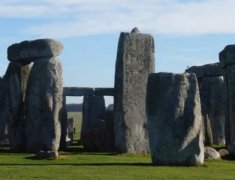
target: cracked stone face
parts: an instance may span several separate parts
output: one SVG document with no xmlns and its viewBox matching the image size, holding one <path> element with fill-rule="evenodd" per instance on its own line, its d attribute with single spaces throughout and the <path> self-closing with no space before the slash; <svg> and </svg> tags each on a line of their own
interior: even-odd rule
<svg viewBox="0 0 235 180">
<path fill-rule="evenodd" d="M 199 93 L 197 80 L 195 74 L 189 74 L 187 73 L 183 74 L 161 73 L 154 73 L 149 76 L 147 90 L 147 100 L 146 100 L 148 124 L 148 129 L 152 161 L 154 164 L 165 165 L 199 165 L 203 164 L 204 158 L 204 149 L 202 129 L 201 109 Z"/>
</svg>

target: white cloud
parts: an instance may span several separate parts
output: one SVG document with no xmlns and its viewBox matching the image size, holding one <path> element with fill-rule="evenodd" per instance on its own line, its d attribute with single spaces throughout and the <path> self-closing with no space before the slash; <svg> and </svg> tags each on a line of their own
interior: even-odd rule
<svg viewBox="0 0 235 180">
<path fill-rule="evenodd" d="M 29 33 L 36 36 L 62 38 L 94 34 L 101 34 L 125 31 L 130 31 L 130 28 L 135 26 L 139 27 L 141 31 L 157 34 L 178 34 L 183 35 L 228 33 L 235 34 L 235 25 L 231 20 L 235 18 L 235 13 L 234 9 L 235 5 L 235 0 L 213 0 L 189 1 L 186 3 L 174 0 L 98 0 L 42 0 L 35 1 L 27 0 L 14 0 L 10 1 L 6 0 L 0 0 L 0 18 L 15 18 L 46 19 L 43 24 L 32 24 L 24 29 L 25 33 Z"/>
</svg>

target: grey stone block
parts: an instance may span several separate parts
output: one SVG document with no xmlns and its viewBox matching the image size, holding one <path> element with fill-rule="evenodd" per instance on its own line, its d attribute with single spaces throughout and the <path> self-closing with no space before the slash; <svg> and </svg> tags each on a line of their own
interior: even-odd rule
<svg viewBox="0 0 235 180">
<path fill-rule="evenodd" d="M 226 68 L 227 66 L 235 64 L 235 45 L 227 45 L 219 54 L 220 63 L 221 67 Z"/>
<path fill-rule="evenodd" d="M 94 94 L 95 89 L 94 88 L 84 87 L 64 87 L 63 94 L 65 96 L 93 96 Z"/>
<path fill-rule="evenodd" d="M 114 96 L 114 88 L 95 88 L 94 95 L 97 96 Z"/>
<path fill-rule="evenodd" d="M 154 71 L 154 41 L 152 36 L 148 34 L 143 34 L 136 30 L 133 30 L 133 33 L 121 33 L 119 39 L 117 57 L 116 61 L 115 82 L 114 110 L 115 137 L 116 150 L 120 152 L 137 153 L 144 153 L 149 152 L 149 147 L 147 131 L 146 126 L 146 111 L 145 106 L 146 94 L 146 90 L 148 75 Z"/>
<path fill-rule="evenodd" d="M 81 133 L 81 137 L 82 145 L 83 143 L 85 149 L 89 151 L 101 151 L 104 149 L 105 145 L 105 131 L 104 127 L 105 125 L 104 119 L 105 109 L 105 104 L 104 97 L 102 96 L 85 96 L 83 102 L 83 115 Z"/>
<path fill-rule="evenodd" d="M 204 118 L 207 116 L 210 122 L 212 135 L 213 139 L 213 144 L 225 144 L 225 94 L 224 81 L 223 76 L 216 76 L 214 77 L 206 77 L 201 80 L 199 84 L 199 88 L 201 101 L 202 114 Z"/>
<path fill-rule="evenodd" d="M 14 44 L 9 47 L 7 51 L 9 61 L 18 61 L 24 63 L 26 63 L 38 60 L 39 59 L 54 57 L 59 56 L 63 49 L 63 45 L 59 42 L 55 40 L 51 39 L 37 39 L 39 40 L 28 41 L 24 41 L 20 43 Z"/>
<path fill-rule="evenodd" d="M 27 151 L 31 152 L 46 151 L 50 151 L 57 152 L 60 144 L 61 133 L 60 114 L 62 109 L 63 91 L 62 70 L 62 66 L 59 60 L 54 58 L 47 59 L 47 58 L 35 62 L 32 68 L 29 78 L 28 82 L 28 86 L 26 94 L 26 127 L 27 147 Z"/>
<path fill-rule="evenodd" d="M 223 76 L 223 74 L 224 72 L 219 63 L 211 63 L 213 64 L 208 64 L 201 66 L 193 66 L 187 69 L 186 72 L 191 73 L 195 73 L 197 77 L 199 80 L 204 77 L 213 76 Z"/>
<path fill-rule="evenodd" d="M 7 116 L 8 112 L 7 105 L 7 95 L 6 97 L 7 93 L 6 84 L 4 80 L 5 79 L 0 77 L 0 139 L 1 143 L 3 140 L 3 142 L 8 141 L 8 137 L 6 136 L 8 136 L 7 127 Z"/>
<path fill-rule="evenodd" d="M 205 147 L 205 150 L 204 155 L 205 159 L 221 159 L 220 153 L 215 150 L 214 148 L 210 147 Z"/>
<path fill-rule="evenodd" d="M 4 80 L 6 84 L 6 97 L 5 97 L 7 102 L 5 105 L 7 109 L 7 115 L 8 133 L 10 145 L 11 149 L 15 151 L 24 151 L 25 149 L 25 121 L 24 117 L 25 109 L 25 103 L 24 98 L 25 96 L 28 79 L 31 69 L 31 64 L 25 65 L 20 64 L 22 63 L 15 62 L 11 62 L 8 67 L 8 68 L 4 77 Z"/>
<path fill-rule="evenodd" d="M 203 164 L 204 158 L 204 150 L 202 128 L 201 110 L 199 93 L 197 80 L 195 74 L 187 74 L 157 73 L 149 75 L 147 91 L 147 104 L 148 130 L 150 143 L 152 162 L 159 165 L 199 165 Z"/>
</svg>

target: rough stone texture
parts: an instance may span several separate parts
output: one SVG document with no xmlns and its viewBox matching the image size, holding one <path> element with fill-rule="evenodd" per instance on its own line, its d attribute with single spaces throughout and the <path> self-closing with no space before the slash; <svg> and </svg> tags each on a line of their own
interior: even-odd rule
<svg viewBox="0 0 235 180">
<path fill-rule="evenodd" d="M 211 63 L 213 64 L 208 64 L 201 66 L 193 66 L 187 69 L 186 72 L 191 73 L 195 73 L 197 77 L 199 80 L 204 77 L 213 76 L 223 76 L 223 71 L 219 63 Z"/>
<path fill-rule="evenodd" d="M 111 151 L 111 152 L 115 151 L 115 143 L 114 126 L 114 114 L 113 110 L 106 110 L 104 117 L 105 123 L 105 151 Z"/>
<path fill-rule="evenodd" d="M 208 146 L 212 146 L 213 144 L 213 137 L 212 133 L 211 124 L 209 119 L 208 114 L 203 115 L 202 113 L 202 120 L 203 124 L 202 122 L 203 130 L 203 138 L 204 144 Z"/>
<path fill-rule="evenodd" d="M 69 118 L 67 121 L 67 137 L 68 141 L 66 142 L 70 141 L 72 144 L 73 138 L 74 140 L 73 135 L 74 135 L 76 130 L 75 127 L 75 119 L 73 118 Z"/>
<path fill-rule="evenodd" d="M 204 155 L 205 159 L 220 159 L 221 157 L 219 153 L 220 152 L 217 152 L 214 148 L 210 147 L 205 147 Z"/>
<path fill-rule="evenodd" d="M 206 145 L 219 144 L 225 144 L 225 134 L 224 130 L 225 118 L 225 92 L 224 85 L 223 72 L 224 72 L 219 63 L 214 63 L 212 64 L 208 64 L 201 66 L 193 66 L 187 69 L 186 72 L 195 73 L 197 77 L 199 84 L 199 88 L 201 101 L 201 105 L 202 113 L 204 121 L 204 129 L 205 143 Z"/>
<path fill-rule="evenodd" d="M 235 142 L 231 142 L 233 143 L 230 143 L 227 147 L 228 150 L 231 155 L 235 156 Z"/>
<path fill-rule="evenodd" d="M 139 33 L 135 29 L 133 33 L 121 33 L 119 39 L 117 57 L 116 63 L 115 82 L 114 110 L 115 137 L 116 149 L 118 152 L 139 153 L 144 153 L 149 152 L 149 147 L 147 131 L 146 126 L 146 110 L 145 106 L 146 94 L 146 90 L 148 75 L 154 71 L 154 41 L 151 35 Z"/>
<path fill-rule="evenodd" d="M 6 87 L 6 83 L 5 83 L 3 78 L 0 77 L 0 142 L 5 142 L 5 141 L 7 138 L 7 112 L 8 114 L 7 109 L 7 103 L 6 92 L 7 94 Z"/>
<path fill-rule="evenodd" d="M 104 119 L 105 107 L 104 97 L 102 96 L 85 96 L 83 102 L 83 116 L 81 132 L 81 140 L 83 144 L 85 149 L 89 151 L 102 151 L 105 143 Z"/>
<path fill-rule="evenodd" d="M 205 77 L 200 81 L 199 86 L 200 95 L 201 101 L 202 114 L 204 118 L 208 117 L 210 122 L 211 130 L 207 128 L 207 134 L 210 130 L 211 131 L 213 139 L 214 140 L 210 143 L 206 143 L 207 145 L 214 144 L 225 144 L 225 132 L 224 128 L 225 124 L 225 97 L 224 80 L 222 76 L 219 76 L 215 77 Z"/>
<path fill-rule="evenodd" d="M 20 64 L 22 63 L 15 62 L 11 62 L 8 67 L 8 68 L 4 77 L 4 80 L 6 84 L 6 95 L 7 105 L 6 103 L 7 111 L 7 117 L 9 140 L 11 149 L 17 151 L 21 151 L 25 150 L 25 120 L 24 116 L 25 110 L 25 103 L 24 99 L 26 91 L 26 87 L 31 69 L 31 64 L 25 65 Z"/>
<path fill-rule="evenodd" d="M 11 61 L 19 61 L 23 63 L 26 63 L 34 61 L 40 59 L 54 57 L 59 56 L 63 49 L 63 45 L 59 42 L 52 39 L 37 39 L 39 40 L 27 41 L 23 41 L 23 42 L 11 45 L 8 49 L 8 59 Z"/>
<path fill-rule="evenodd" d="M 76 87 L 64 87 L 63 90 L 64 88 L 63 93 L 64 91 L 63 95 L 66 96 L 90 96 L 94 95 L 94 88 L 86 88 L 82 87 L 84 88 Z"/>
<path fill-rule="evenodd" d="M 31 73 L 29 77 L 28 84 L 28 88 L 26 94 L 26 123 L 27 151 L 31 152 L 46 151 L 52 151 L 56 153 L 58 150 L 60 142 L 61 132 L 60 115 L 62 106 L 63 92 L 62 71 L 62 67 L 60 61 L 55 58 L 45 59 L 41 59 L 35 62 L 32 68 Z"/>
<path fill-rule="evenodd" d="M 201 110 L 199 93 L 197 80 L 195 74 L 188 74 L 156 73 L 149 76 L 147 90 L 147 102 L 146 100 L 148 123 L 148 129 L 151 152 L 152 162 L 159 165 L 199 165 L 203 164 L 204 156 L 204 151 L 202 127 Z"/>
<path fill-rule="evenodd" d="M 68 118 L 68 116 L 66 108 L 66 98 L 64 95 L 63 99 L 62 108 L 60 116 L 61 120 L 60 118 L 61 128 L 61 132 L 60 147 L 61 150 L 65 150 L 67 147 L 67 137 L 68 131 L 67 133 L 68 126 L 68 122 L 67 124 Z"/>
<path fill-rule="evenodd" d="M 227 149 L 221 149 L 218 151 L 221 157 L 221 158 L 225 158 L 230 155 L 229 154 L 229 153 Z"/>
<path fill-rule="evenodd" d="M 220 63 L 221 67 L 226 68 L 227 66 L 235 64 L 235 45 L 227 45 L 224 49 L 224 50 L 219 53 L 219 55 Z"/>
<path fill-rule="evenodd" d="M 230 46 L 226 46 L 224 50 L 219 54 L 220 58 L 220 61 L 221 65 L 224 69 L 224 75 L 225 83 L 224 83 L 226 91 L 225 90 L 226 98 L 226 114 L 225 125 L 226 143 L 227 147 L 231 144 L 235 143 L 235 45 L 228 45 Z"/>
<path fill-rule="evenodd" d="M 94 95 L 97 96 L 114 96 L 114 88 L 95 88 Z"/>
<path fill-rule="evenodd" d="M 64 96 L 114 96 L 114 88 L 97 88 L 81 87 L 64 87 Z"/>
</svg>

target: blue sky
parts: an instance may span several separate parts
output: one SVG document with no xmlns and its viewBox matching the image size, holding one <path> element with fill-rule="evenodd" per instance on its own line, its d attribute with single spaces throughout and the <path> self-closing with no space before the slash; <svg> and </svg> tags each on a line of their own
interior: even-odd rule
<svg viewBox="0 0 235 180">
<path fill-rule="evenodd" d="M 235 43 L 235 24 L 233 21 L 235 17 L 235 0 L 139 0 L 35 0 L 0 0 L 0 75 L 4 75 L 8 64 L 7 55 L 7 47 L 14 43 L 26 40 L 31 40 L 41 38 L 54 38 L 62 42 L 64 46 L 64 50 L 60 57 L 64 71 L 64 86 L 93 87 L 113 87 L 116 56 L 118 40 L 120 32 L 129 32 L 132 28 L 136 26 L 144 33 L 149 33 L 153 35 L 155 40 L 156 72 L 174 72 L 179 73 L 184 72 L 187 66 L 200 65 L 218 61 L 218 54 L 226 45 Z M 76 98 L 70 98 L 68 102 L 76 102 Z"/>
</svg>

